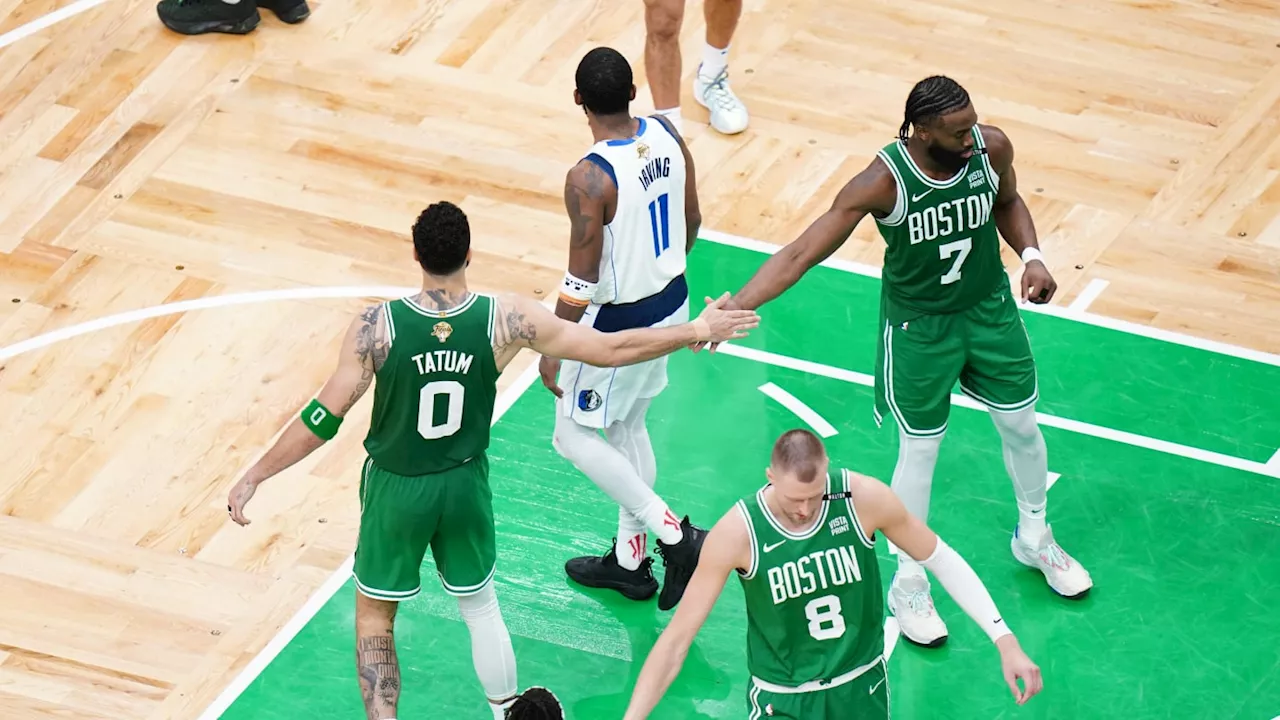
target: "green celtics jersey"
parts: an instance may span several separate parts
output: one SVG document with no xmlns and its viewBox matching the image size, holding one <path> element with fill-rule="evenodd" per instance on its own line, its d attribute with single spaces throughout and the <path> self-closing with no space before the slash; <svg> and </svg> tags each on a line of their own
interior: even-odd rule
<svg viewBox="0 0 1280 720">
<path fill-rule="evenodd" d="M 483 453 L 489 445 L 491 420 L 496 398 L 497 371 L 491 339 L 497 302 L 491 297 L 473 293 L 459 306 L 443 312 L 425 309 L 409 297 L 383 304 L 390 346 L 385 362 L 377 372 L 371 426 L 364 445 L 375 465 L 399 475 L 417 476 L 451 469 Z"/>
<path fill-rule="evenodd" d="M 765 503 L 765 487 L 752 496 L 738 501 L 737 506 L 747 520 L 752 542 L 751 568 L 738 574 L 744 590 L 748 624 L 748 669 L 755 678 L 773 684 L 794 688 L 809 682 L 825 682 L 875 661 L 883 654 L 885 612 L 882 586 L 873 540 L 866 535 L 847 496 L 824 501 L 819 519 L 808 533 L 793 533 L 775 518 Z M 833 470 L 828 479 L 828 494 L 842 494 L 848 488 L 847 471 Z"/>
<path fill-rule="evenodd" d="M 948 314 L 963 311 L 995 292 L 1001 283 L 1008 283 L 1000 256 L 1000 241 L 993 212 L 1000 179 L 991 167 L 980 130 L 974 126 L 975 152 L 965 167 L 948 180 L 940 181 L 927 176 L 908 153 L 906 146 L 897 140 L 877 153 L 895 177 L 897 200 L 892 213 L 875 220 L 886 245 L 882 275 L 882 301 L 887 321 L 896 324 L 924 315 Z"/>
</svg>

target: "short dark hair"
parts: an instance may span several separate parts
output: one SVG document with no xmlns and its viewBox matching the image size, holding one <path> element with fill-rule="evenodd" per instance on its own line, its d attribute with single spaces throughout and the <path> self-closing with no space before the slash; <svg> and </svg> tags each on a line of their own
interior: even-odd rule
<svg viewBox="0 0 1280 720">
<path fill-rule="evenodd" d="M 918 82 L 909 93 L 905 106 L 904 119 L 899 132 L 899 138 L 903 143 L 907 142 L 909 129 L 912 125 L 919 126 L 947 114 L 967 107 L 970 103 L 969 94 L 960 84 L 950 78 L 938 75 L 926 78 Z"/>
<path fill-rule="evenodd" d="M 506 720 L 564 720 L 563 710 L 555 695 L 547 689 L 542 687 L 531 687 L 519 696 L 515 702 L 504 713 Z"/>
<path fill-rule="evenodd" d="M 775 442 L 771 459 L 771 466 L 777 470 L 790 472 L 803 482 L 810 482 L 818 479 L 826 452 L 821 440 L 813 433 L 804 429 L 794 429 L 786 432 Z"/>
<path fill-rule="evenodd" d="M 628 112 L 633 82 L 632 68 L 622 54 L 610 47 L 597 47 L 586 54 L 579 63 L 575 76 L 576 87 L 587 110 L 597 115 L 610 115 Z"/>
<path fill-rule="evenodd" d="M 470 231 L 467 217 L 459 207 L 447 201 L 441 201 L 428 206 L 417 218 L 412 231 L 414 245 L 419 263 L 428 274 L 442 276 L 453 274 L 464 266 L 470 246 Z"/>
</svg>

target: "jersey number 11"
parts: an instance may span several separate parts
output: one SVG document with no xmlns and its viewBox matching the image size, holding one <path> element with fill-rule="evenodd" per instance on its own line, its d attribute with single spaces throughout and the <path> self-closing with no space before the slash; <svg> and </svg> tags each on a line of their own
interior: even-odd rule
<svg viewBox="0 0 1280 720">
<path fill-rule="evenodd" d="M 669 224 L 669 208 L 668 193 L 663 193 L 654 201 L 650 202 L 648 206 L 653 234 L 653 247 L 656 258 L 670 247 Z"/>
</svg>

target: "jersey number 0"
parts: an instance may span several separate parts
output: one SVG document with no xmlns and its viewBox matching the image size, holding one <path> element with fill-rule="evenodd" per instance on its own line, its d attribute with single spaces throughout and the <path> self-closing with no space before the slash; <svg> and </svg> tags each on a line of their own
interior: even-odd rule
<svg viewBox="0 0 1280 720">
<path fill-rule="evenodd" d="M 429 382 L 420 390 L 418 432 L 424 439 L 431 440 L 447 437 L 458 432 L 462 424 L 465 388 L 460 382 L 450 380 Z M 443 424 L 437 424 L 435 413 L 436 398 L 441 395 L 447 396 L 447 409 Z"/>
</svg>

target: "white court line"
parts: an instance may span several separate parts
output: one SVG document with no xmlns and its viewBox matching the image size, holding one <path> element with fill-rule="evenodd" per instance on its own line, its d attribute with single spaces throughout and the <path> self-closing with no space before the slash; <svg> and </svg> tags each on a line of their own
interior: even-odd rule
<svg viewBox="0 0 1280 720">
<path fill-rule="evenodd" d="M 0 37 L 0 49 L 8 46 L 59 22 L 91 9 L 107 1 L 105 0 L 78 0 L 73 3 L 12 30 Z"/>
<path fill-rule="evenodd" d="M 1081 292 L 1068 306 L 1068 310 L 1077 313 L 1084 312 L 1101 294 L 1109 284 L 1109 281 L 1096 278 L 1091 280 Z"/>
<path fill-rule="evenodd" d="M 1054 305 L 1039 305 L 1028 303 L 1019 305 L 1022 309 L 1157 340 L 1236 357 L 1264 364 L 1280 367 L 1280 355 L 1232 345 L 1156 328 Z M 703 229 L 699 234 L 700 238 L 716 243 L 767 254 L 775 254 L 782 246 L 725 233 Z M 881 273 L 879 268 L 836 258 L 829 258 L 822 262 L 822 266 L 864 276 L 879 278 Z"/>
<path fill-rule="evenodd" d="M 1047 480 L 1046 491 L 1052 488 L 1060 478 L 1060 473 L 1050 472 L 1049 471 Z"/>
<path fill-rule="evenodd" d="M 1280 471 L 1280 450 L 1279 448 L 1267 462 L 1266 466 L 1270 468 L 1275 468 Z"/>
<path fill-rule="evenodd" d="M 1038 412 L 1037 421 L 1043 425 L 1172 455 L 1280 479 L 1280 468 L 1262 463 L 1157 439 Z M 723 343 L 716 352 L 754 361 L 809 373 L 868 387 L 874 387 L 874 378 L 870 375 L 759 350 Z M 955 394 L 951 396 L 951 405 L 985 411 L 987 407 L 963 395 Z"/>
<path fill-rule="evenodd" d="M 773 399 L 786 408 L 806 423 L 823 438 L 828 438 L 837 434 L 836 429 L 827 421 L 815 411 L 796 397 L 771 382 L 757 388 L 763 393 Z"/>
</svg>

